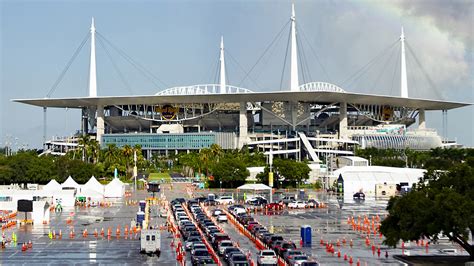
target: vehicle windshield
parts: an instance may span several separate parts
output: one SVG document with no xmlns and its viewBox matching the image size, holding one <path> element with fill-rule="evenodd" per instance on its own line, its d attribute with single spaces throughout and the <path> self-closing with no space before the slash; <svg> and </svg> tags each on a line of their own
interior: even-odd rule
<svg viewBox="0 0 474 266">
<path fill-rule="evenodd" d="M 222 242 L 221 245 L 221 247 L 227 247 L 232 246 L 232 243 L 230 242 Z"/>
<path fill-rule="evenodd" d="M 243 255 L 242 255 L 238 254 L 240 255 L 235 255 L 232 257 L 232 261 L 246 261 L 246 257 Z"/>
<path fill-rule="evenodd" d="M 196 250 L 194 254 L 196 256 L 209 256 L 209 252 L 206 250 Z"/>
</svg>

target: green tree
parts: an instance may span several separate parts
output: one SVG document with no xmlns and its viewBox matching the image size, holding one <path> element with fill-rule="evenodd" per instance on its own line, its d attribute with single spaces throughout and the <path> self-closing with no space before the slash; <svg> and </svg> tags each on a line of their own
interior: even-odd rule
<svg viewBox="0 0 474 266">
<path fill-rule="evenodd" d="M 229 188 L 235 188 L 245 183 L 246 178 L 249 176 L 249 172 L 244 164 L 241 160 L 237 160 L 229 156 L 224 156 L 220 161 L 213 166 L 212 172 L 214 176 L 214 181 L 209 181 L 209 186 L 215 188 L 220 186 L 220 181 L 222 181 L 222 187 Z"/>
<path fill-rule="evenodd" d="M 284 180 L 287 185 L 291 185 L 296 186 L 309 178 L 309 173 L 311 170 L 307 164 L 303 162 L 298 162 L 293 160 L 285 159 L 274 159 L 274 165 L 280 177 Z"/>
<path fill-rule="evenodd" d="M 474 238 L 474 169 L 469 165 L 464 163 L 458 165 L 447 171 L 441 172 L 437 171 L 428 171 L 419 183 L 414 187 L 412 191 L 401 197 L 391 198 L 388 204 L 387 209 L 389 213 L 388 217 L 382 222 L 381 231 L 386 237 L 385 243 L 391 246 L 395 246 L 400 240 L 417 240 L 423 237 L 429 238 L 436 241 L 440 233 L 446 235 L 451 241 L 455 242 L 464 248 L 470 255 L 470 260 L 474 260 L 474 245 L 469 244 L 469 233 Z"/>
</svg>

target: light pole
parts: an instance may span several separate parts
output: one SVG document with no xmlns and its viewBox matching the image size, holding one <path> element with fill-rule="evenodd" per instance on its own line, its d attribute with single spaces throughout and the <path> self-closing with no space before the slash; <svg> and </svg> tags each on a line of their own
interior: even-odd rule
<svg viewBox="0 0 474 266">
<path fill-rule="evenodd" d="M 222 180 L 220 180 L 220 189 L 222 192 Z"/>
<path fill-rule="evenodd" d="M 135 148 L 134 151 L 134 166 L 133 170 L 134 182 L 134 189 L 136 192 L 137 188 L 137 156 Z"/>
</svg>

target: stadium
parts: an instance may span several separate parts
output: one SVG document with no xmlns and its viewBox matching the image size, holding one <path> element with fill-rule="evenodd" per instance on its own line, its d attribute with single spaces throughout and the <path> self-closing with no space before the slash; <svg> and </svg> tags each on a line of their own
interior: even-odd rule
<svg viewBox="0 0 474 266">
<path fill-rule="evenodd" d="M 96 30 L 93 20 L 90 33 L 89 95 L 84 97 L 56 98 L 16 99 L 12 101 L 44 108 L 45 118 L 47 108 L 82 109 L 81 124 L 81 133 L 93 135 L 103 148 L 112 143 L 119 147 L 140 145 L 146 159 L 155 154 L 167 155 L 200 150 L 217 143 L 224 149 L 240 149 L 244 147 L 261 151 L 268 155 L 318 162 L 322 157 L 353 156 L 355 148 L 383 148 L 426 150 L 433 148 L 449 146 L 436 131 L 428 128 L 425 121 L 425 111 L 442 111 L 444 115 L 449 110 L 470 105 L 466 103 L 414 98 L 408 97 L 407 72 L 405 54 L 405 37 L 402 29 L 400 40 L 400 96 L 390 96 L 356 93 L 352 93 L 332 83 L 318 81 L 299 84 L 299 57 L 296 35 L 296 19 L 293 7 L 290 22 L 290 82 L 288 91 L 272 91 L 260 92 L 227 84 L 226 79 L 224 43 L 221 39 L 219 65 L 219 83 L 175 87 L 163 90 L 154 95 L 97 96 L 97 83 L 95 47 Z M 45 140 L 45 153 L 62 154 L 77 146 L 77 140 Z"/>
</svg>

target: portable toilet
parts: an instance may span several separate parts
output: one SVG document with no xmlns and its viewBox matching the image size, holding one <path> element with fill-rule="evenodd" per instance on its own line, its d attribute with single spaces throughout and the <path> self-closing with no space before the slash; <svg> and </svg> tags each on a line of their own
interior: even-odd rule
<svg viewBox="0 0 474 266">
<path fill-rule="evenodd" d="M 303 246 L 308 247 L 312 245 L 312 229 L 310 225 L 302 225 L 300 229 L 301 241 L 302 239 Z"/>
<path fill-rule="evenodd" d="M 139 201 L 139 203 L 140 211 L 143 212 L 145 211 L 146 203 L 146 201 L 144 200 L 143 200 Z"/>
<path fill-rule="evenodd" d="M 305 198 L 305 193 L 304 189 L 300 189 L 299 192 L 298 199 L 300 200 L 304 200 Z"/>
<path fill-rule="evenodd" d="M 137 211 L 137 220 L 136 220 L 139 225 L 140 223 L 141 228 L 143 226 L 143 222 L 145 218 L 145 213 L 143 211 L 139 211 L 138 213 Z"/>
</svg>

